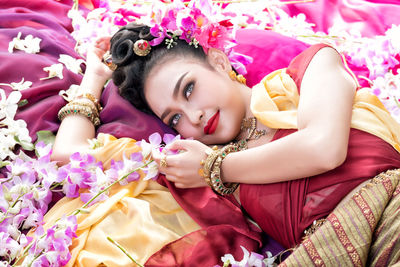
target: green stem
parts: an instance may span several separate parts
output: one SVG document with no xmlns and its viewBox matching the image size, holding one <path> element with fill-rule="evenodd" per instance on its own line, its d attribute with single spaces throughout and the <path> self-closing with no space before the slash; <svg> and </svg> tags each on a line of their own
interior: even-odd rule
<svg viewBox="0 0 400 267">
<path fill-rule="evenodd" d="M 79 6 L 79 0 L 74 0 L 73 3 L 72 9 L 78 10 Z"/>
<path fill-rule="evenodd" d="M 396 99 L 393 95 L 393 98 L 397 106 L 400 108 L 400 103 L 398 99 Z"/>
<path fill-rule="evenodd" d="M 10 208 L 13 208 L 21 197 L 25 195 L 26 193 L 23 194 L 18 196 L 17 198 L 13 203 L 7 210 L 4 216 L 0 221 L 0 224 L 6 219 L 8 214 L 10 210 Z"/>
<path fill-rule="evenodd" d="M 114 185 L 122 181 L 128 177 L 131 174 L 149 165 L 149 164 L 154 161 L 152 160 L 135 169 L 125 175 L 108 186 L 102 190 L 100 191 L 87 202 L 81 207 L 80 208 L 75 210 L 71 215 L 75 215 L 79 214 L 81 209 L 84 209 L 99 196 L 108 190 Z"/>
<path fill-rule="evenodd" d="M 12 181 L 13 178 L 10 178 L 4 181 L 0 182 L 0 184 L 6 183 L 10 181 Z"/>
<path fill-rule="evenodd" d="M 31 267 L 33 263 L 37 258 L 43 254 L 43 249 L 39 254 L 35 256 L 33 260 L 29 263 L 28 267 Z"/>
<path fill-rule="evenodd" d="M 57 187 L 63 185 L 63 184 L 64 183 L 61 182 L 53 184 L 50 188 L 51 191 Z"/>
<path fill-rule="evenodd" d="M 137 265 L 141 267 L 145 267 L 139 263 L 134 259 L 133 258 L 120 244 L 115 241 L 110 237 L 107 237 L 108 240 L 119 248 L 125 255 L 129 257 L 129 259 Z"/>
</svg>

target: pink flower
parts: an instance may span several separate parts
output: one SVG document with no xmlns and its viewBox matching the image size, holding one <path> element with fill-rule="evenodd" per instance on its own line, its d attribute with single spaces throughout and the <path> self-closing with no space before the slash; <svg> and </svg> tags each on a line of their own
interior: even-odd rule
<svg viewBox="0 0 400 267">
<path fill-rule="evenodd" d="M 166 16 L 163 18 L 160 26 L 165 29 L 172 32 L 178 30 L 176 22 L 177 18 L 176 16 L 177 14 L 177 10 L 175 9 L 169 9 L 167 12 Z"/>
<path fill-rule="evenodd" d="M 229 34 L 228 30 L 224 27 L 217 23 L 213 23 L 206 26 L 202 28 L 200 32 L 196 32 L 195 37 L 196 39 L 203 48 L 206 53 L 207 53 L 208 49 L 211 48 L 215 48 L 219 49 L 223 51 L 224 50 L 224 46 L 229 39 Z"/>
<path fill-rule="evenodd" d="M 191 17 L 187 17 L 187 18 L 182 19 L 181 24 L 182 22 L 182 25 L 180 29 L 182 30 L 182 34 L 180 37 L 180 39 L 182 39 L 189 43 L 192 41 L 192 36 L 194 32 L 196 29 L 195 27 L 196 25 L 192 18 Z"/>
<path fill-rule="evenodd" d="M 249 56 L 235 52 L 234 51 L 232 48 L 227 55 L 230 61 L 233 68 L 240 74 L 245 75 L 247 72 L 245 65 L 251 64 L 253 62 L 253 58 Z"/>
<path fill-rule="evenodd" d="M 208 18 L 204 15 L 200 9 L 193 7 L 190 12 L 190 15 L 193 16 L 193 19 L 197 28 L 200 30 L 200 28 L 209 23 L 209 22 Z"/>
<path fill-rule="evenodd" d="M 171 38 L 167 33 L 167 32 L 164 28 L 157 24 L 150 29 L 150 34 L 155 37 L 156 37 L 148 43 L 152 46 L 160 45 L 159 44 L 163 42 L 163 41 L 166 37 Z"/>
</svg>

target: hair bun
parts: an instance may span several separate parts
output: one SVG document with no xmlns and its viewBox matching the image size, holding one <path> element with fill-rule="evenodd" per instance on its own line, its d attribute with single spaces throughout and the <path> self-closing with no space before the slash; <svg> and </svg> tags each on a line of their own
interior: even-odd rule
<svg viewBox="0 0 400 267">
<path fill-rule="evenodd" d="M 114 63 L 118 66 L 123 66 L 129 64 L 133 59 L 135 55 L 133 51 L 133 46 L 136 41 L 141 39 L 149 41 L 155 38 L 150 34 L 150 29 L 148 26 L 139 24 L 132 23 L 123 27 L 112 37 L 111 42 L 111 51 L 113 63 Z"/>
<path fill-rule="evenodd" d="M 126 39 L 120 38 L 122 39 L 117 40 L 113 46 L 113 48 L 111 52 L 112 54 L 112 62 L 116 64 L 118 66 L 125 65 L 131 61 L 131 57 L 133 53 L 133 44 L 134 44 L 131 39 Z"/>
</svg>

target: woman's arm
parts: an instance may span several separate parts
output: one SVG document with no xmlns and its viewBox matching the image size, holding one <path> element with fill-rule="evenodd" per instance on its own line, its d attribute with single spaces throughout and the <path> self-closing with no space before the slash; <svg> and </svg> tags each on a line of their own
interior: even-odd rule
<svg viewBox="0 0 400 267">
<path fill-rule="evenodd" d="M 356 85 L 352 77 L 344 68 L 341 57 L 334 49 L 327 47 L 317 52 L 311 61 L 303 77 L 301 88 L 301 94 L 298 109 L 298 131 L 290 135 L 270 143 L 238 153 L 230 153 L 223 162 L 222 167 L 223 180 L 227 182 L 260 183 L 270 183 L 291 180 L 311 176 L 328 171 L 342 164 L 346 157 L 351 120 L 352 108 Z"/>
<path fill-rule="evenodd" d="M 71 115 L 64 118 L 60 125 L 53 148 L 52 159 L 56 161 L 61 165 L 68 163 L 70 155 L 75 152 L 88 150 L 89 145 L 87 140 L 95 137 L 95 128 L 92 122 L 87 118 L 80 115 Z M 89 93 L 98 99 L 100 98 L 103 87 L 106 81 L 110 78 L 112 73 L 107 66 L 102 63 L 101 60 L 105 52 L 109 50 L 109 38 L 101 38 L 96 43 L 92 50 L 88 52 L 86 63 L 87 65 L 85 75 L 82 80 L 80 88 L 82 94 Z"/>
<path fill-rule="evenodd" d="M 351 120 L 352 107 L 356 86 L 355 82 L 349 73 L 344 68 L 341 57 L 334 49 L 327 47 L 317 52 L 311 61 L 302 79 L 301 94 L 298 109 L 298 131 L 281 139 L 247 150 L 230 154 L 223 160 L 221 174 L 224 182 L 234 182 L 264 184 L 292 180 L 311 176 L 328 171 L 342 164 L 346 157 Z M 168 146 L 169 149 L 177 149 L 186 150 L 183 154 L 167 157 L 168 168 L 161 167 L 160 171 L 165 172 L 167 179 L 175 183 L 176 187 L 187 188 L 205 186 L 205 180 L 197 173 L 200 166 L 199 162 L 204 159 L 207 146 L 197 141 L 191 140 L 179 140 Z M 152 156 L 159 164 L 162 157 L 156 153 Z"/>
</svg>

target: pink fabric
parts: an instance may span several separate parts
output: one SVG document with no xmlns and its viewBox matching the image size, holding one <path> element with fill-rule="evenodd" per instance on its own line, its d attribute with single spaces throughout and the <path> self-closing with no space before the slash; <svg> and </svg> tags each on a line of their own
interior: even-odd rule
<svg viewBox="0 0 400 267">
<path fill-rule="evenodd" d="M 363 36 L 370 37 L 377 35 L 381 35 L 394 24 L 400 24 L 400 16 L 398 15 L 400 11 L 399 1 L 395 0 L 370 0 L 366 1 L 362 0 L 316 0 L 312 2 L 308 3 L 289 4 L 285 6 L 289 15 L 293 16 L 302 13 L 306 14 L 307 22 L 315 24 L 315 30 L 327 33 L 329 28 L 335 23 L 341 25 L 345 30 L 355 29 L 359 30 Z"/>
</svg>

